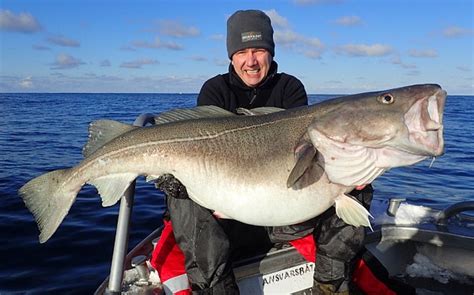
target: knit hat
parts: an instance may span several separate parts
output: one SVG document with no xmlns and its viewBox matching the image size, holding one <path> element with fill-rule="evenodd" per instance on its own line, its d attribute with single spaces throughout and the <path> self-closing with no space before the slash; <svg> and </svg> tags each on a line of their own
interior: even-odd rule
<svg viewBox="0 0 474 295">
<path fill-rule="evenodd" d="M 275 45 L 273 39 L 273 30 L 270 19 L 264 12 L 257 10 L 239 10 L 229 17 L 227 24 L 227 49 L 229 58 L 231 59 L 234 53 L 240 50 L 248 48 L 263 48 L 269 51 L 272 56 L 274 56 L 274 49 Z"/>
</svg>

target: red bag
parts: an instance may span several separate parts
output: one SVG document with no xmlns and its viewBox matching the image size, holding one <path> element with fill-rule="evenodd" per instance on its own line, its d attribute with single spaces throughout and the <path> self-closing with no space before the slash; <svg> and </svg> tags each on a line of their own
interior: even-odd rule
<svg viewBox="0 0 474 295">
<path fill-rule="evenodd" d="M 191 291 L 185 269 L 185 260 L 183 252 L 179 248 L 175 240 L 171 223 L 170 221 L 164 221 L 164 227 L 160 237 L 152 255 L 150 263 L 157 270 L 166 294 L 186 295 L 191 294 Z"/>
</svg>

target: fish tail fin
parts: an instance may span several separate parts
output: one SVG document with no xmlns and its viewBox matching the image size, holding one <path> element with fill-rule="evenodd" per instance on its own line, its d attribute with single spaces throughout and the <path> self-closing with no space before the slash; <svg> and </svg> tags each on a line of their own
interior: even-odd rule
<svg viewBox="0 0 474 295">
<path fill-rule="evenodd" d="M 80 188 L 76 189 L 65 188 L 64 183 L 65 179 L 70 173 L 70 169 L 62 169 L 46 173 L 31 180 L 19 189 L 18 193 L 23 200 L 26 206 L 33 215 L 40 231 L 39 239 L 40 243 L 46 242 L 54 233 L 68 212 L 74 201 Z"/>
<path fill-rule="evenodd" d="M 351 197 L 347 195 L 343 194 L 343 195 L 337 197 L 335 201 L 336 212 L 337 216 L 341 218 L 346 223 L 357 227 L 360 226 L 364 226 L 368 227 L 373 231 L 369 220 L 369 216 L 373 218 L 373 216 L 369 213 L 365 207 L 361 205 L 358 201 Z"/>
</svg>

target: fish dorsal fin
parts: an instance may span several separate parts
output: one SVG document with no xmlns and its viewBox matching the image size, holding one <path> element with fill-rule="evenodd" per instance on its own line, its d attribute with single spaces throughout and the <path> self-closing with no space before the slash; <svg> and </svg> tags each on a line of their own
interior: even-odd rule
<svg viewBox="0 0 474 295">
<path fill-rule="evenodd" d="M 295 148 L 295 156 L 296 162 L 288 178 L 287 183 L 288 188 L 292 187 L 295 189 L 301 189 L 318 181 L 324 173 L 324 169 L 321 167 L 317 161 L 317 151 L 314 147 L 311 142 L 303 138 Z"/>
<path fill-rule="evenodd" d="M 134 129 L 138 128 L 138 127 L 123 123 L 112 120 L 105 120 L 98 120 L 90 123 L 89 128 L 89 137 L 88 141 L 84 147 L 82 153 L 86 158 L 108 142 L 116 137 Z"/>
<path fill-rule="evenodd" d="M 263 115 L 277 112 L 285 110 L 283 108 L 271 107 L 259 107 L 254 109 L 238 108 L 236 109 L 236 113 L 240 115 L 247 115 L 251 116 L 256 115 Z"/>
<path fill-rule="evenodd" d="M 361 205 L 358 201 L 348 195 L 342 194 L 335 199 L 335 207 L 337 216 L 342 219 L 346 223 L 357 227 L 360 226 L 364 226 L 372 228 L 369 220 L 369 216 L 373 218 L 373 216 L 369 213 L 365 207 Z"/>
<path fill-rule="evenodd" d="M 101 197 L 102 201 L 102 205 L 105 207 L 114 205 L 124 194 L 132 182 L 136 179 L 138 175 L 133 173 L 122 173 L 118 174 L 112 174 L 105 176 L 97 178 L 88 182 L 89 184 L 94 185 L 97 189 Z"/>
<path fill-rule="evenodd" d="M 197 107 L 185 109 L 175 109 L 161 113 L 154 118 L 156 124 L 161 124 L 179 121 L 186 120 L 204 118 L 221 117 L 230 116 L 234 116 L 235 114 L 231 112 L 216 106 L 197 106 Z"/>
</svg>

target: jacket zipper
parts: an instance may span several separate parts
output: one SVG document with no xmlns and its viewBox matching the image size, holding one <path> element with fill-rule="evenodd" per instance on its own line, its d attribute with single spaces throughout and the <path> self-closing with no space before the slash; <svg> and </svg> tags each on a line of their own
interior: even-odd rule
<svg viewBox="0 0 474 295">
<path fill-rule="evenodd" d="M 253 88 L 253 95 L 250 101 L 249 105 L 252 105 L 255 100 L 257 96 L 257 89 L 255 88 Z"/>
</svg>

